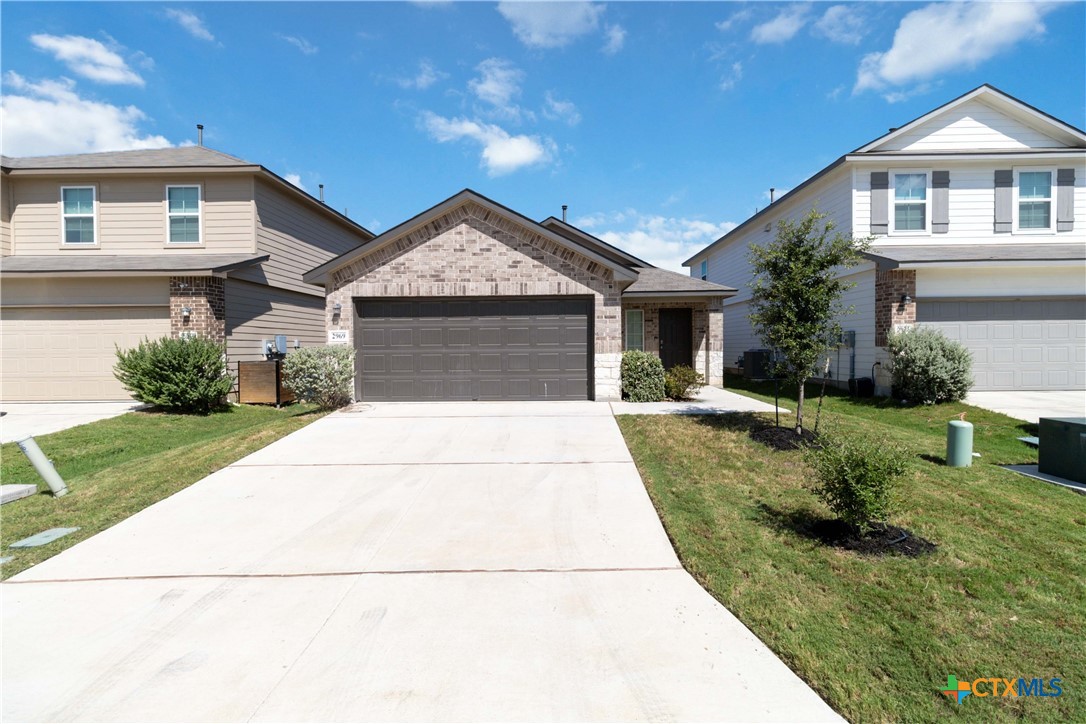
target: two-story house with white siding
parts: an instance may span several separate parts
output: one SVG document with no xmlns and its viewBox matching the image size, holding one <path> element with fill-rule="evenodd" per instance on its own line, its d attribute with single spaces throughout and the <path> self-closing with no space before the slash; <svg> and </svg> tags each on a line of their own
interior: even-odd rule
<svg viewBox="0 0 1086 724">
<path fill-rule="evenodd" d="M 265 359 L 264 341 L 286 334 L 289 347 L 325 342 L 324 293 L 301 280 L 302 273 L 373 238 L 372 233 L 263 167 L 201 146 L 190 147 L 45 157 L 0 159 L 0 327 L 2 342 L 0 400 L 9 401 L 126 399 L 128 395 L 112 375 L 116 347 L 129 348 L 145 338 L 200 335 L 226 344 L 229 363 Z"/>
<path fill-rule="evenodd" d="M 813 206 L 827 215 L 843 233 L 872 240 L 866 263 L 849 271 L 847 278 L 855 284 L 842 301 L 856 310 L 841 320 L 848 333 L 841 347 L 830 351 L 831 378 L 843 385 L 849 378 L 874 377 L 878 392 L 887 394 L 890 384 L 886 334 L 902 325 L 932 325 L 971 350 L 976 390 L 1086 390 L 1086 133 L 990 86 L 983 85 L 841 157 L 684 263 L 695 277 L 738 288 L 738 294 L 724 301 L 724 367 L 737 372 L 744 350 L 762 347 L 748 320 L 751 276 L 748 247 L 773 239 L 778 219 L 803 217 Z"/>
</svg>

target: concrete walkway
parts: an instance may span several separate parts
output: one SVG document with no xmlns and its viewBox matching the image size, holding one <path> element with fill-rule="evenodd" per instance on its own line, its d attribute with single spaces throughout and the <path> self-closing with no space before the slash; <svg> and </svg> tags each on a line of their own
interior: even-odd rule
<svg viewBox="0 0 1086 724">
<path fill-rule="evenodd" d="M 1086 390 L 1069 390 L 1067 391 L 995 391 L 971 392 L 966 398 L 965 403 L 997 412 L 1031 423 L 1037 423 L 1040 417 L 1086 417 Z"/>
<path fill-rule="evenodd" d="M 656 720 L 840 721 L 836 714 L 757 639 L 682 570 L 657 518 L 607 403 L 471 404 L 366 405 L 318 421 L 3 584 L 3 720 L 66 721 Z"/>
<path fill-rule="evenodd" d="M 774 412 L 774 406 L 747 396 L 712 386 L 703 386 L 691 400 L 680 402 L 667 402 L 645 403 L 617 402 L 609 403 L 615 415 L 640 414 L 677 414 L 694 415 L 742 412 Z M 791 411 L 782 407 L 779 412 L 786 413 Z"/>
<path fill-rule="evenodd" d="M 133 410 L 141 408 L 143 404 L 133 401 L 126 402 L 106 402 L 0 403 L 0 442 L 6 443 L 31 435 L 35 436 L 47 434 L 96 421 L 119 416 Z"/>
</svg>

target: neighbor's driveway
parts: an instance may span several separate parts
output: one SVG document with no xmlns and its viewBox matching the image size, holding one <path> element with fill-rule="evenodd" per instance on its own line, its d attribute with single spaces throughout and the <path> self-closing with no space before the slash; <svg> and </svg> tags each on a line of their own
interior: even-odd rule
<svg viewBox="0 0 1086 724">
<path fill-rule="evenodd" d="M 679 566 L 607 405 L 594 403 L 385 404 L 362 412 L 335 414 L 304 428 L 3 584 L 3 720 L 279 721 L 414 720 L 833 720 L 837 715 Z"/>
<path fill-rule="evenodd" d="M 1086 390 L 1069 390 L 1067 391 L 996 391 L 970 392 L 964 401 L 971 405 L 1002 413 L 1011 417 L 1036 424 L 1041 417 L 1086 417 Z"/>
<path fill-rule="evenodd" d="M 131 400 L 127 402 L 92 402 L 0 403 L 0 442 L 5 443 L 21 439 L 29 435 L 35 436 L 52 433 L 99 420 L 111 418 L 142 407 L 141 403 Z"/>
</svg>

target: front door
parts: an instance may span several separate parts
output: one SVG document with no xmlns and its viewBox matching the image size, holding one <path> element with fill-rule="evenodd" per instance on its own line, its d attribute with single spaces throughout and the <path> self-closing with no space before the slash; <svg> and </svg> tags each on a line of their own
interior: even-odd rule
<svg viewBox="0 0 1086 724">
<path fill-rule="evenodd" d="M 666 370 L 678 365 L 692 366 L 692 310 L 689 308 L 659 309 L 660 347 L 660 357 Z"/>
</svg>

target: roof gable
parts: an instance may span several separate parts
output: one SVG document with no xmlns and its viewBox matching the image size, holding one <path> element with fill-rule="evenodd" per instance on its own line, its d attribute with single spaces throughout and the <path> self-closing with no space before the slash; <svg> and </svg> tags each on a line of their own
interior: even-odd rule
<svg viewBox="0 0 1086 724">
<path fill-rule="evenodd" d="M 990 150 L 997 151 L 1086 147 L 1086 133 L 988 85 L 983 85 L 857 149 L 854 153 L 874 153 L 892 151 L 926 151 L 944 152 Z"/>
<path fill-rule="evenodd" d="M 607 269 L 611 269 L 616 280 L 634 281 L 637 277 L 636 272 L 591 248 L 555 232 L 516 212 L 469 189 L 465 189 L 459 193 L 389 230 L 370 241 L 303 274 L 303 281 L 314 284 L 322 284 L 335 272 L 357 260 L 370 255 L 425 226 L 441 219 L 457 209 L 470 204 L 481 210 L 483 214 L 492 214 L 507 223 L 514 224 L 563 248 L 574 252 Z"/>
</svg>

